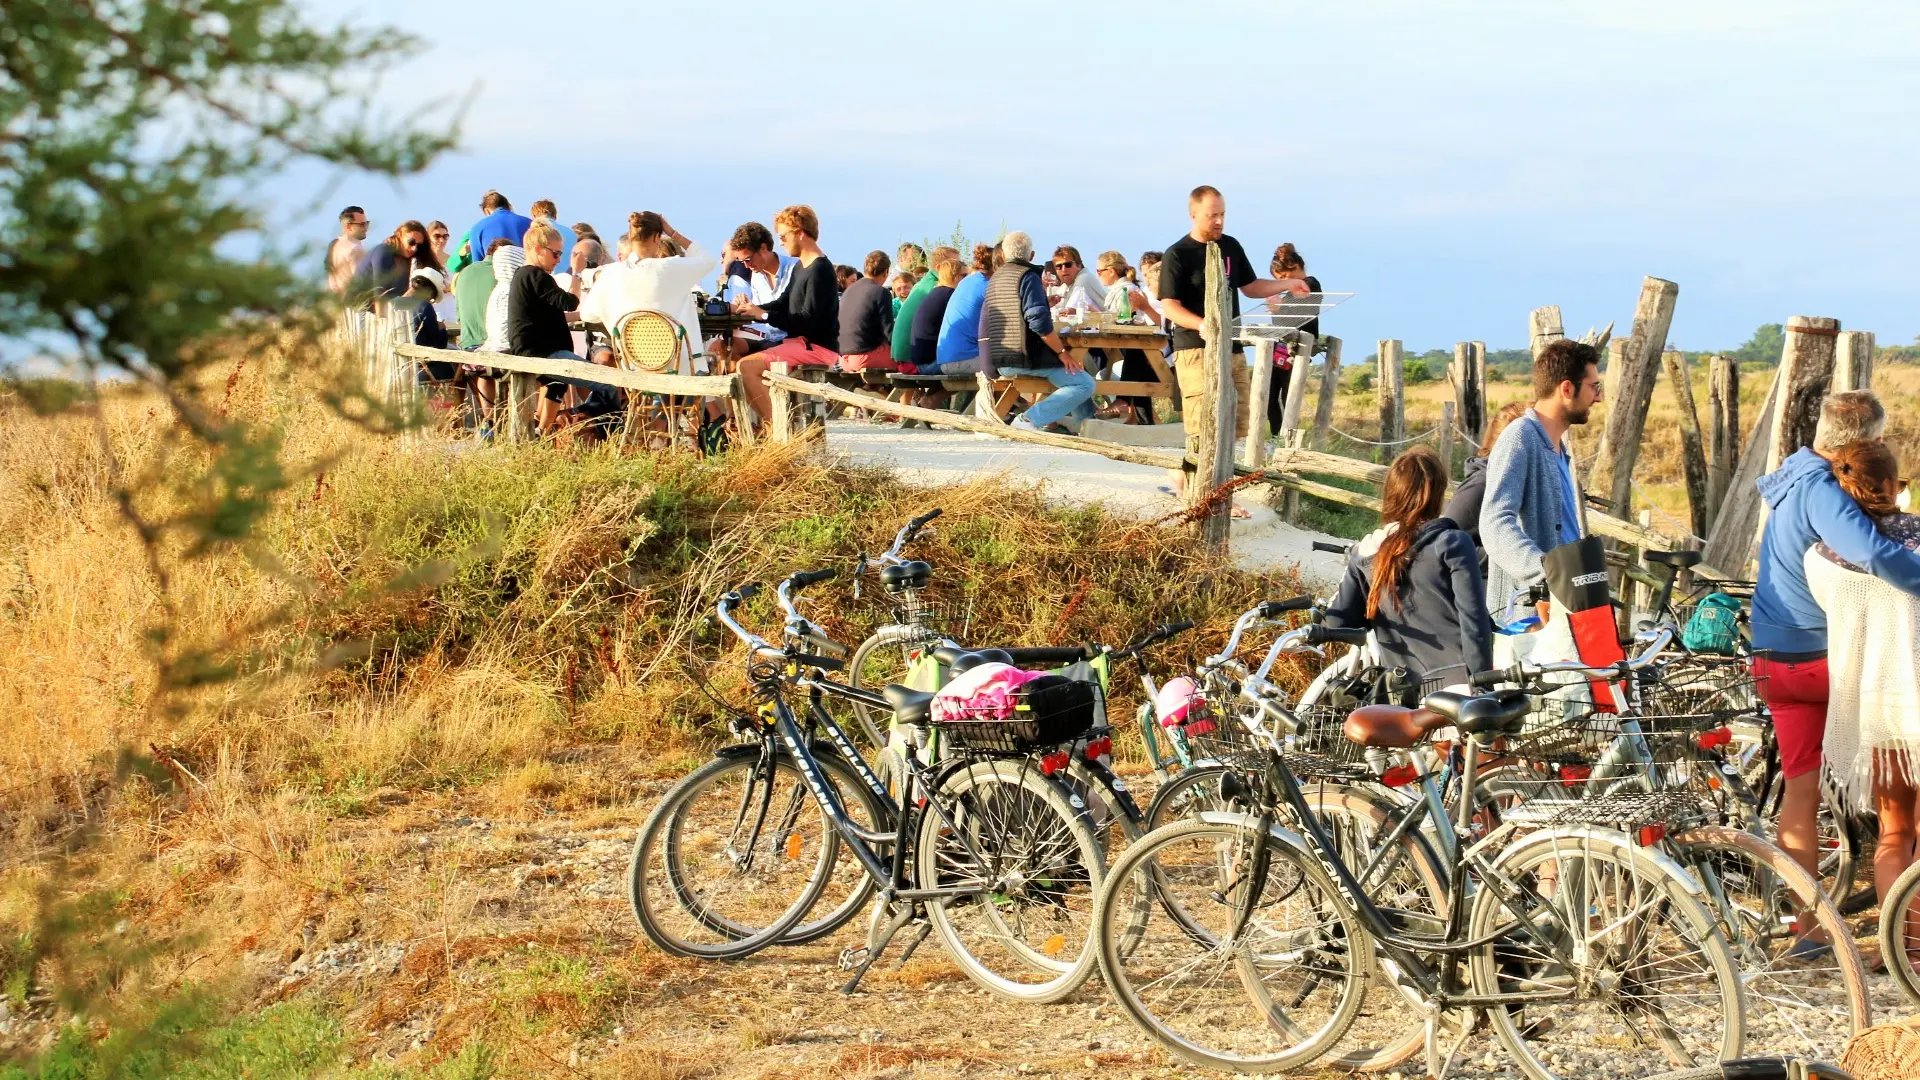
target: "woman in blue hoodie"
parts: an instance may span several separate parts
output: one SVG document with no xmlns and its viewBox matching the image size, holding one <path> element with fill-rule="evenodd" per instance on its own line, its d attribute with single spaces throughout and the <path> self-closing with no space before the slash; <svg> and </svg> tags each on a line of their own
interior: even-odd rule
<svg viewBox="0 0 1920 1080">
<path fill-rule="evenodd" d="M 1383 527 L 1364 538 L 1350 553 L 1347 570 L 1327 619 L 1332 626 L 1371 628 L 1385 667 L 1402 668 L 1419 681 L 1464 682 L 1469 673 L 1492 668 L 1491 623 L 1485 603 L 1479 556 L 1470 537 L 1453 520 L 1439 515 L 1448 484 L 1445 470 L 1436 452 L 1421 444 L 1401 454 L 1391 465 L 1383 490 Z"/>
</svg>

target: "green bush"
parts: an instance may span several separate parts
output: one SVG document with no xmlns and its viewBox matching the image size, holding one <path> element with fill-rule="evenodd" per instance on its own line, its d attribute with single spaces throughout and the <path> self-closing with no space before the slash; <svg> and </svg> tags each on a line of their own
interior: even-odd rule
<svg viewBox="0 0 1920 1080">
<path fill-rule="evenodd" d="M 1350 379 L 1347 385 L 1348 393 L 1364 393 L 1369 392 L 1374 388 L 1375 378 L 1374 372 L 1370 369 L 1363 369 Z"/>
<path fill-rule="evenodd" d="M 1427 361 L 1421 358 L 1416 358 L 1406 361 L 1403 370 L 1403 384 L 1408 385 L 1415 385 L 1434 381 L 1434 376 Z"/>
</svg>

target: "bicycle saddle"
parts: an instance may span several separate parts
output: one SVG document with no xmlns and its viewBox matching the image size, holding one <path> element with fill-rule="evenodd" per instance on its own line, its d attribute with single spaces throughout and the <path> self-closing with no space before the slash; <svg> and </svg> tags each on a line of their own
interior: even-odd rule
<svg viewBox="0 0 1920 1080">
<path fill-rule="evenodd" d="M 1671 567 L 1677 570 L 1693 567 L 1702 561 L 1702 552 L 1694 550 L 1682 550 L 1666 551 L 1648 550 L 1642 555 L 1646 562 Z"/>
<path fill-rule="evenodd" d="M 1343 725 L 1343 733 L 1348 740 L 1361 746 L 1394 749 L 1410 748 L 1422 737 L 1451 722 L 1447 716 L 1435 711 L 1382 704 L 1364 706 L 1351 712 Z"/>
<path fill-rule="evenodd" d="M 956 645 L 939 645 L 930 652 L 937 662 L 948 668 L 951 674 L 957 675 L 982 663 L 1001 663 L 1010 665 L 1014 663 L 1012 656 L 1004 650 L 995 648 L 972 650 Z"/>
<path fill-rule="evenodd" d="M 897 719 L 906 724 L 925 724 L 930 722 L 931 704 L 936 695 L 934 692 L 917 690 L 898 684 L 887 684 L 881 694 L 892 708 Z"/>
<path fill-rule="evenodd" d="M 1532 701 L 1522 690 L 1502 690 L 1490 695 L 1472 696 L 1444 691 L 1428 694 L 1422 701 L 1422 708 L 1438 714 L 1454 724 L 1465 734 L 1518 734 L 1532 710 Z"/>
<path fill-rule="evenodd" d="M 913 560 L 901 564 L 889 565 L 882 568 L 879 573 L 880 580 L 884 587 L 890 590 L 897 591 L 922 588 L 928 584 L 932 571 L 931 564 L 918 560 Z"/>
</svg>

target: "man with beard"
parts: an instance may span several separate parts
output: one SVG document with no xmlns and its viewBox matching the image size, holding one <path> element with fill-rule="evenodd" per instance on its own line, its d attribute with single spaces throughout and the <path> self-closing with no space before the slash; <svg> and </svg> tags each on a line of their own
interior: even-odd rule
<svg viewBox="0 0 1920 1080">
<path fill-rule="evenodd" d="M 1583 517 L 1578 487 L 1573 477 L 1565 436 L 1572 426 L 1584 425 L 1602 394 L 1598 350 L 1590 344 L 1564 338 L 1550 343 L 1533 362 L 1534 406 L 1502 432 L 1492 448 L 1486 472 L 1486 490 L 1478 527 L 1489 558 L 1487 606 L 1497 620 L 1515 590 L 1544 581 L 1542 561 L 1546 551 L 1581 538 Z M 1548 620 L 1550 604 L 1540 605 L 1542 623 Z"/>
</svg>

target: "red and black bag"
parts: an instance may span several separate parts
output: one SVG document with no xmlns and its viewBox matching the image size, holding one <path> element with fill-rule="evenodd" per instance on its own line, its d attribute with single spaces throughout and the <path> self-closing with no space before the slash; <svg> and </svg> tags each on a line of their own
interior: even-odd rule
<svg viewBox="0 0 1920 1080">
<path fill-rule="evenodd" d="M 1566 614 L 1579 661 L 1595 668 L 1615 664 L 1626 657 L 1619 640 L 1612 603 L 1603 541 L 1593 536 L 1553 548 L 1542 561 L 1552 603 Z M 1591 684 L 1595 708 L 1604 712 L 1618 711 L 1612 692 L 1605 680 L 1593 680 Z"/>
</svg>

